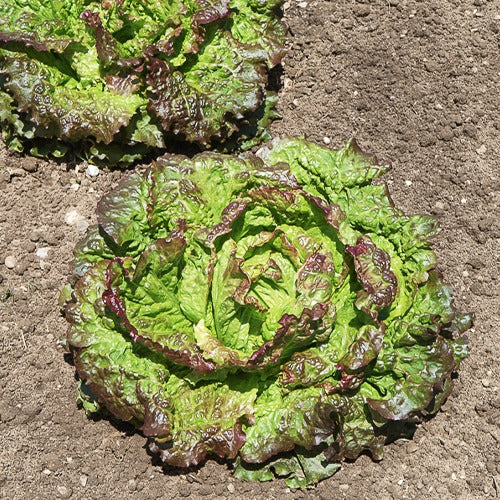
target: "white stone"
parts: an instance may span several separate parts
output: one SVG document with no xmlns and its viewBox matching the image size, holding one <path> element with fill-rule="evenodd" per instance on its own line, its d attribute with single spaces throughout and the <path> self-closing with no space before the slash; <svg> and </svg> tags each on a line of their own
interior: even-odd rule
<svg viewBox="0 0 500 500">
<path fill-rule="evenodd" d="M 90 164 L 87 167 L 86 171 L 89 176 L 91 177 L 95 177 L 99 175 L 99 169 L 97 166 Z"/>
<path fill-rule="evenodd" d="M 66 214 L 64 219 L 66 224 L 71 225 L 75 225 L 79 219 L 80 221 L 82 217 L 79 213 L 78 213 L 76 209 L 70 209 Z"/>
<path fill-rule="evenodd" d="M 13 269 L 15 266 L 17 262 L 14 256 L 10 255 L 6 257 L 4 261 L 5 266 L 9 269 Z"/>
<path fill-rule="evenodd" d="M 49 254 L 50 247 L 41 247 L 36 250 L 35 255 L 41 259 L 46 259 L 48 256 L 48 252 Z"/>
<path fill-rule="evenodd" d="M 71 488 L 69 488 L 63 485 L 60 485 L 56 487 L 60 497 L 65 498 L 70 498 L 72 494 L 72 492 Z"/>
<path fill-rule="evenodd" d="M 82 219 L 81 219 L 76 222 L 76 227 L 77 231 L 82 233 L 86 232 L 89 226 L 88 222 L 86 220 Z"/>
<path fill-rule="evenodd" d="M 331 143 L 331 139 L 329 137 L 325 136 L 324 138 L 323 136 L 323 140 L 324 144 L 329 145 Z"/>
</svg>

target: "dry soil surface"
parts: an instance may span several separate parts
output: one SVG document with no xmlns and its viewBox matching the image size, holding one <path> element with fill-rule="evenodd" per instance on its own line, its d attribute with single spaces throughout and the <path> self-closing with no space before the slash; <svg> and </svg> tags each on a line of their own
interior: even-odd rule
<svg viewBox="0 0 500 500">
<path fill-rule="evenodd" d="M 376 464 L 367 455 L 343 465 L 342 470 L 311 492 L 290 491 L 282 481 L 254 485 L 233 479 L 226 465 L 211 461 L 187 474 L 161 468 L 145 451 L 145 437 L 105 420 L 90 421 L 75 403 L 76 386 L 73 367 L 65 361 L 58 339 L 67 331 L 56 300 L 66 279 L 73 246 L 94 219 L 94 208 L 99 197 L 127 173 L 103 169 L 96 177 L 89 176 L 83 163 L 53 163 L 0 151 L 0 496 L 6 498 L 162 498 L 211 496 L 245 498 L 496 498 L 500 489 L 498 369 L 498 241 L 499 231 L 497 163 L 499 151 L 498 49 L 499 3 L 486 0 L 364 0 L 286 1 L 285 18 L 290 28 L 290 51 L 284 62 L 283 85 L 279 107 L 284 119 L 274 124 L 273 135 L 300 134 L 335 147 L 354 135 L 363 148 L 394 164 L 394 169 L 385 177 L 397 205 L 409 213 L 421 212 L 438 216 L 444 229 L 434 242 L 446 278 L 453 287 L 459 308 L 476 313 L 475 328 L 469 332 L 471 355 L 463 364 L 452 395 L 436 417 L 419 427 L 412 442 L 397 442 L 386 447 L 386 459 Z"/>
</svg>

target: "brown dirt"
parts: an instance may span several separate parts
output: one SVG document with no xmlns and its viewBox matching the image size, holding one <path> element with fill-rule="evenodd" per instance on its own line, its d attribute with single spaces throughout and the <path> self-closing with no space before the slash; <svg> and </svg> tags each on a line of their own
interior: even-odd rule
<svg viewBox="0 0 500 500">
<path fill-rule="evenodd" d="M 145 453 L 145 438 L 105 421 L 91 421 L 76 407 L 74 370 L 65 360 L 57 339 L 67 330 L 57 305 L 58 292 L 65 281 L 73 245 L 83 234 L 65 222 L 65 216 L 72 208 L 91 224 L 97 199 L 126 173 L 106 170 L 93 179 L 86 174 L 84 164 L 62 164 L 19 157 L 2 149 L 0 158 L 0 430 L 2 451 L 0 455 L 0 496 L 7 498 L 161 498 L 212 496 L 250 498 L 312 497 L 321 498 L 482 498 L 498 496 L 500 465 L 498 451 L 499 400 L 498 395 L 498 255 L 498 179 L 494 161 L 498 154 L 498 100 L 495 84 L 499 73 L 497 43 L 499 17 L 493 0 L 426 1 L 390 0 L 287 1 L 284 15 L 291 29 L 290 51 L 285 62 L 280 108 L 284 119 L 273 126 L 274 134 L 300 134 L 338 146 L 354 135 L 365 149 L 393 162 L 394 170 L 386 177 L 397 205 L 409 213 L 422 212 L 438 215 L 444 231 L 434 241 L 446 279 L 453 285 L 459 307 L 476 312 L 476 328 L 470 332 L 471 355 L 463 365 L 452 395 L 438 416 L 418 428 L 413 442 L 397 442 L 387 447 L 385 460 L 377 464 L 364 455 L 311 492 L 290 492 L 282 482 L 251 484 L 232 479 L 227 467 L 212 461 L 186 475 L 163 470 Z M 7 256 L 14 256 L 18 263 L 12 270 L 3 265 Z M 41 247 L 49 250 L 45 260 L 35 255 Z"/>
</svg>

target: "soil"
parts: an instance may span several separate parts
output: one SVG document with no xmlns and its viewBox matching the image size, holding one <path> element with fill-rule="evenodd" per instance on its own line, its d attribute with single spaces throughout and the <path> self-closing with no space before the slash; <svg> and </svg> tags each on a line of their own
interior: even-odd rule
<svg viewBox="0 0 500 500">
<path fill-rule="evenodd" d="M 475 328 L 469 332 L 471 356 L 463 363 L 452 395 L 436 417 L 418 427 L 413 441 L 398 441 L 386 447 L 386 458 L 377 464 L 367 456 L 343 465 L 342 470 L 310 492 L 290 491 L 281 480 L 257 485 L 233 479 L 226 464 L 211 461 L 187 473 L 162 468 L 145 450 L 145 438 L 125 426 L 115 426 L 108 420 L 89 420 L 75 403 L 76 385 L 73 366 L 66 362 L 58 340 L 67 330 L 57 304 L 58 294 L 66 279 L 73 246 L 93 221 L 97 199 L 128 172 L 104 170 L 91 178 L 84 163 L 58 163 L 19 156 L 0 149 L 0 419 L 0 496 L 6 498 L 163 498 L 208 496 L 246 498 L 496 498 L 500 486 L 498 368 L 498 236 L 498 172 L 495 162 L 499 152 L 498 91 L 498 2 L 485 0 L 361 0 L 301 1 L 287 0 L 284 11 L 290 30 L 290 51 L 285 59 L 279 108 L 283 118 L 272 126 L 274 135 L 301 134 L 335 148 L 354 135 L 363 148 L 393 163 L 394 169 L 385 177 L 397 206 L 409 213 L 436 214 L 443 228 L 434 245 L 447 281 L 453 286 L 458 308 L 476 313 Z"/>
</svg>

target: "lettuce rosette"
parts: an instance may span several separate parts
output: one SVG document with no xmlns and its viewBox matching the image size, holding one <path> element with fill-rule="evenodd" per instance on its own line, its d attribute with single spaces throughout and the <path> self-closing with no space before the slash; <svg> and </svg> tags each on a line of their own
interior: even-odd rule
<svg viewBox="0 0 500 500">
<path fill-rule="evenodd" d="M 4 141 L 12 148 L 41 156 L 62 156 L 70 149 L 83 157 L 115 163 L 129 163 L 142 157 L 147 153 L 173 147 L 177 143 L 189 143 L 202 149 L 218 146 L 247 148 L 267 138 L 267 126 L 276 115 L 274 108 L 276 96 L 269 88 L 269 71 L 279 64 L 284 52 L 285 27 L 278 17 L 281 0 L 35 0 L 29 1 L 3 0 L 0 5 L 0 127 Z"/>
<path fill-rule="evenodd" d="M 132 423 L 150 439 L 150 447 L 165 463 L 180 467 L 195 466 L 211 455 L 232 460 L 235 476 L 245 479 L 267 480 L 284 476 L 291 487 L 308 487 L 333 474 L 343 459 L 354 459 L 364 450 L 381 459 L 385 442 L 406 426 L 436 412 L 451 390 L 451 377 L 468 351 L 462 334 L 470 325 L 470 316 L 456 313 L 449 288 L 443 284 L 429 240 L 439 230 L 433 218 L 419 215 L 407 216 L 393 206 L 385 186 L 371 183 L 389 167 L 361 153 L 353 141 L 337 152 L 299 139 L 285 138 L 252 155 L 231 156 L 205 152 L 192 158 L 170 155 L 160 158 L 144 174 L 132 173 L 100 201 L 97 211 L 98 223 L 76 248 L 71 284 L 64 290 L 66 318 L 71 325 L 66 341 L 82 383 L 80 398 L 88 411 L 106 410 L 118 419 Z"/>
</svg>

